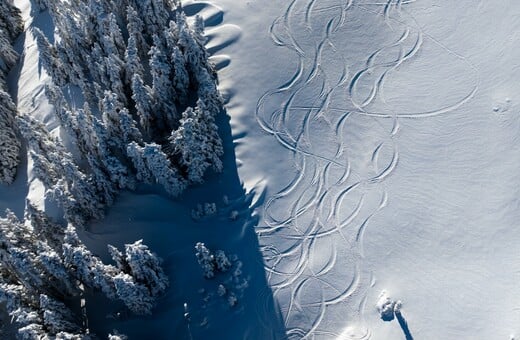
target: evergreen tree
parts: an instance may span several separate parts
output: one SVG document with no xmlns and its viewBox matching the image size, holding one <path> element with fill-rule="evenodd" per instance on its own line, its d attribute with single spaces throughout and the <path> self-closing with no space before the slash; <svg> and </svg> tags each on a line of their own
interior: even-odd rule
<svg viewBox="0 0 520 340">
<path fill-rule="evenodd" d="M 154 38 L 154 44 L 151 48 L 149 53 L 150 57 L 150 71 L 152 78 L 152 92 L 155 105 L 154 106 L 155 113 L 157 117 L 156 122 L 159 131 L 170 131 L 174 127 L 177 113 L 172 98 L 175 98 L 173 86 L 170 80 L 172 68 L 164 52 L 165 48 L 163 43 L 157 35 Z"/>
<path fill-rule="evenodd" d="M 12 46 L 12 41 L 21 33 L 23 26 L 19 10 L 9 1 L 0 2 L 0 183 L 9 184 L 14 181 L 19 161 L 19 155 L 21 144 L 17 137 L 14 118 L 17 113 L 16 106 L 7 91 L 6 78 L 8 70 L 14 66 L 18 58 L 18 54 L 14 50 Z"/>
<path fill-rule="evenodd" d="M 146 57 L 145 51 L 149 51 L 150 47 L 146 40 L 144 35 L 144 24 L 138 13 L 132 5 L 127 5 L 127 28 L 129 39 L 133 37 L 137 51 L 139 51 L 141 59 Z M 130 40 L 128 44 L 130 46 Z"/>
<path fill-rule="evenodd" d="M 51 137 L 49 133 L 42 124 L 28 116 L 22 116 L 17 119 L 22 134 L 27 141 L 34 164 L 33 168 L 33 172 L 46 186 L 50 195 L 56 199 L 57 203 L 63 207 L 66 217 L 79 223 L 89 218 L 101 218 L 103 215 L 103 207 L 95 190 L 85 174 L 78 168 L 73 159 L 71 154 L 66 151 L 62 144 L 58 140 Z"/>
<path fill-rule="evenodd" d="M 142 239 L 132 244 L 125 244 L 125 255 L 124 264 L 121 269 L 129 268 L 129 271 L 134 279 L 148 288 L 150 292 L 151 296 L 160 296 L 165 292 L 168 285 L 168 280 L 162 269 L 160 259 L 150 251 L 148 247 L 142 243 Z"/>
<path fill-rule="evenodd" d="M 8 35 L 7 39 L 10 41 L 14 41 L 17 36 L 23 31 L 23 22 L 21 16 L 20 10 L 13 4 L 12 0 L 5 0 L 0 3 L 0 31 L 5 31 Z"/>
<path fill-rule="evenodd" d="M 125 54 L 125 83 L 130 86 L 132 82 L 132 77 L 135 75 L 142 76 L 144 73 L 144 69 L 140 59 L 135 35 L 130 35 L 128 41 L 128 45 Z"/>
<path fill-rule="evenodd" d="M 14 128 L 14 119 L 17 110 L 10 96 L 2 90 L 0 84 L 0 183 L 10 184 L 14 181 L 19 163 L 19 156 L 21 145 Z"/>
<path fill-rule="evenodd" d="M 135 73 L 132 78 L 132 98 L 135 104 L 136 111 L 139 118 L 139 122 L 144 134 L 145 138 L 149 140 L 154 132 L 152 128 L 155 124 L 154 110 L 152 104 L 152 90 L 149 86 L 145 85 L 140 75 Z"/>
<path fill-rule="evenodd" d="M 222 162 L 220 159 L 223 153 L 223 149 L 221 141 L 218 134 L 218 128 L 215 123 L 213 115 L 210 111 L 206 109 L 202 100 L 198 100 L 196 109 L 188 108 L 184 113 L 180 122 L 181 126 L 177 130 L 173 131 L 170 140 L 171 145 L 174 155 L 180 158 L 180 163 L 186 170 L 188 178 L 191 182 L 198 183 L 203 182 L 203 176 L 207 168 L 211 167 L 216 171 L 222 171 Z"/>
<path fill-rule="evenodd" d="M 143 16 L 143 21 L 145 25 L 145 30 L 147 34 L 150 38 L 154 35 L 159 33 L 165 27 L 167 27 L 169 17 L 170 9 L 165 0 L 142 0 L 136 2 L 138 12 Z"/>
<path fill-rule="evenodd" d="M 140 147 L 137 143 L 133 142 L 128 145 L 127 149 L 127 153 L 128 157 L 132 160 L 134 167 L 136 170 L 136 175 L 137 179 L 145 183 L 153 183 L 154 179 L 154 175 L 153 174 L 148 167 L 144 153 L 144 148 Z"/>
<path fill-rule="evenodd" d="M 174 66 L 174 73 L 172 81 L 174 89 L 177 94 L 177 99 L 180 105 L 186 105 L 188 98 L 188 91 L 190 87 L 190 81 L 188 72 L 186 68 L 186 62 L 184 56 L 178 47 L 172 47 L 171 59 Z"/>
<path fill-rule="evenodd" d="M 137 172 L 141 178 L 150 180 L 152 176 L 156 183 L 161 184 L 170 195 L 177 196 L 186 188 L 187 184 L 186 180 L 182 177 L 177 169 L 173 167 L 167 155 L 162 150 L 161 146 L 157 144 L 147 144 L 143 147 L 138 146 L 138 145 L 134 143 L 129 145 L 129 154 L 137 170 Z"/>
</svg>

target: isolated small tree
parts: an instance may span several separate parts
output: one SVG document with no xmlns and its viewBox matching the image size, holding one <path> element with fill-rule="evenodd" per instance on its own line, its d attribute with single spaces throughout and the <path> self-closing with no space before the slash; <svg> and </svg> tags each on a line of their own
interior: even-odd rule
<svg viewBox="0 0 520 340">
<path fill-rule="evenodd" d="M 214 256 L 205 245 L 204 243 L 198 242 L 195 246 L 196 253 L 195 254 L 198 262 L 203 271 L 205 277 L 209 279 L 214 277 L 216 268 L 215 260 Z"/>
<path fill-rule="evenodd" d="M 115 334 L 109 334 L 108 339 L 109 340 L 128 340 L 128 337 L 126 335 L 122 334 L 121 334 L 115 330 L 112 332 Z"/>
</svg>

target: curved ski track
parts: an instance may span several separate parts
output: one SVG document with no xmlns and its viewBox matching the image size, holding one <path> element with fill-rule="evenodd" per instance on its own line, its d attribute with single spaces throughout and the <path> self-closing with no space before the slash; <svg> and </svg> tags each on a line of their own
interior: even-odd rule
<svg viewBox="0 0 520 340">
<path fill-rule="evenodd" d="M 277 299 L 284 302 L 282 306 L 288 338 L 293 339 L 370 339 L 372 334 L 364 325 L 363 314 L 367 290 L 374 280 L 371 274 L 363 269 L 363 237 L 372 217 L 385 207 L 388 199 L 384 183 L 399 163 L 398 133 L 400 119 L 430 117 L 451 112 L 472 98 L 478 88 L 479 81 L 477 69 L 463 58 L 450 50 L 425 32 L 405 8 L 416 1 L 391 0 L 384 2 L 345 0 L 292 0 L 286 11 L 271 24 L 270 31 L 273 42 L 296 53 L 298 69 L 286 83 L 265 93 L 257 103 L 256 118 L 261 127 L 292 153 L 297 174 L 285 187 L 266 201 L 264 208 L 264 225 L 257 227 L 269 282 Z M 461 63 L 475 78 L 475 85 L 456 103 L 422 112 L 401 114 L 385 107 L 385 82 L 390 74 L 401 71 L 402 66 L 416 58 L 426 40 L 438 46 Z M 358 47 L 349 44 L 342 32 L 355 24 L 355 13 L 371 17 L 393 33 L 393 39 L 376 48 L 362 60 L 352 60 L 344 50 Z M 362 148 L 352 149 L 351 144 L 364 142 L 351 135 L 360 120 L 369 125 L 371 132 Z M 378 103 L 378 110 L 370 110 L 373 103 Z"/>
</svg>

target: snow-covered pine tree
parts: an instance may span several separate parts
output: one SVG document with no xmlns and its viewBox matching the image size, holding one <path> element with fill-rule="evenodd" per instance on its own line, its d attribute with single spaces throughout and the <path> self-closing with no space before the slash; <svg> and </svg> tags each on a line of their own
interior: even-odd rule
<svg viewBox="0 0 520 340">
<path fill-rule="evenodd" d="M 125 54 L 125 84 L 130 87 L 132 83 L 132 78 L 134 75 L 143 76 L 144 70 L 139 54 L 136 35 L 130 35 L 128 41 L 128 45 Z"/>
<path fill-rule="evenodd" d="M 147 247 L 138 242 L 135 249 L 131 247 L 130 254 L 123 255 L 113 247 L 109 246 L 109 251 L 119 259 L 118 267 L 103 264 L 101 260 L 92 254 L 80 241 L 74 228 L 70 226 L 66 229 L 64 248 L 64 262 L 82 283 L 88 287 L 101 290 L 108 298 L 121 300 L 134 314 L 150 314 L 156 298 L 163 293 L 168 284 L 167 278 L 158 265 L 160 261 L 156 256 L 150 253 Z M 137 268 L 140 264 L 143 268 Z M 125 265 L 120 265 L 124 261 Z M 130 263 L 135 267 L 133 269 Z"/>
<path fill-rule="evenodd" d="M 144 148 L 140 146 L 137 143 L 133 142 L 128 144 L 127 149 L 127 153 L 128 157 L 132 160 L 134 167 L 136 171 L 136 176 L 139 181 L 150 184 L 154 182 L 154 176 L 147 164 L 146 159 L 144 153 Z"/>
<path fill-rule="evenodd" d="M 124 87 L 123 81 L 124 67 L 124 63 L 118 56 L 114 54 L 110 54 L 109 56 L 104 58 L 105 64 L 105 69 L 107 73 L 109 81 L 109 88 L 110 92 L 115 93 L 120 101 L 121 101 L 125 106 L 127 102 Z"/>
<path fill-rule="evenodd" d="M 168 286 L 168 279 L 161 266 L 161 260 L 156 255 L 151 252 L 147 246 L 142 243 L 142 239 L 131 244 L 125 244 L 125 265 L 120 269 L 129 268 L 130 273 L 135 280 L 148 288 L 152 296 L 156 297 L 162 295 L 166 290 Z"/>
<path fill-rule="evenodd" d="M 154 110 L 152 106 L 152 90 L 149 86 L 144 84 L 142 77 L 138 74 L 134 74 L 132 78 L 132 98 L 135 104 L 136 113 L 139 118 L 139 122 L 146 140 L 150 139 L 153 133 L 152 128 L 155 124 L 155 119 Z"/>
<path fill-rule="evenodd" d="M 156 34 L 154 37 L 154 43 L 149 52 L 150 58 L 149 62 L 152 79 L 152 93 L 153 97 L 155 114 L 157 115 L 156 122 L 158 132 L 164 134 L 165 131 L 170 131 L 174 128 L 176 120 L 178 119 L 175 105 L 172 99 L 176 97 L 175 96 L 173 85 L 170 79 L 172 71 L 172 67 L 165 53 L 165 45 L 161 38 Z"/>
<path fill-rule="evenodd" d="M 193 24 L 193 29 L 194 37 L 199 44 L 199 45 L 203 46 L 205 43 L 206 39 L 204 35 L 204 21 L 202 17 L 198 15 L 197 15 Z"/>
<path fill-rule="evenodd" d="M 61 62 L 57 55 L 56 49 L 50 43 L 47 38 L 41 30 L 37 27 L 33 27 L 32 32 L 35 38 L 38 48 L 40 60 L 42 66 L 51 77 L 54 83 L 61 86 L 66 84 L 68 81 L 68 77 L 66 72 L 64 66 L 60 64 Z"/>
<path fill-rule="evenodd" d="M 102 103 L 102 116 L 104 128 L 106 129 L 107 138 L 106 142 L 115 150 L 118 150 L 121 154 L 125 153 L 127 144 L 133 141 L 138 142 L 142 142 L 142 136 L 140 132 L 137 128 L 137 125 L 123 104 L 119 100 L 119 96 L 113 92 L 106 91 Z"/>
<path fill-rule="evenodd" d="M 7 31 L 0 29 L 0 70 L 2 74 L 2 82 L 6 81 L 5 80 L 5 76 L 9 68 L 11 68 L 16 62 L 18 58 L 18 54 L 17 54 L 12 46 L 8 36 Z"/>
<path fill-rule="evenodd" d="M 173 46 L 171 54 L 171 61 L 174 66 L 174 73 L 172 81 L 173 82 L 173 86 L 177 94 L 177 100 L 179 104 L 183 106 L 187 103 L 188 97 L 188 93 L 190 86 L 190 82 L 189 75 L 186 68 L 186 62 L 184 56 L 180 50 L 177 46 Z"/>
<path fill-rule="evenodd" d="M 155 143 L 147 144 L 143 147 L 140 146 L 135 143 L 131 143 L 128 147 L 128 153 L 132 160 L 139 176 L 144 180 L 155 180 L 155 182 L 161 184 L 169 194 L 175 197 L 176 196 L 183 192 L 187 185 L 187 181 L 183 178 L 175 167 L 173 167 L 167 155 L 162 150 L 161 146 Z"/>
<path fill-rule="evenodd" d="M 17 36 L 21 33 L 23 26 L 19 10 L 13 4 L 11 0 L 0 2 L 0 183 L 9 184 L 14 181 L 19 161 L 19 153 L 21 145 L 16 133 L 14 117 L 18 114 L 16 107 L 7 91 L 7 86 L 5 80 L 9 69 L 14 66 L 18 58 L 18 54 L 13 50 L 12 43 Z"/>
<path fill-rule="evenodd" d="M 74 313 L 64 304 L 47 295 L 31 291 L 9 278 L 9 274 L 5 268 L 1 269 L 2 273 L 0 276 L 0 302 L 4 306 L 12 319 L 12 323 L 16 324 L 17 328 L 17 339 L 25 340 L 42 339 L 63 339 L 90 340 L 90 337 L 84 329 L 80 326 L 78 321 L 73 317 Z"/>
<path fill-rule="evenodd" d="M 200 266 L 203 271 L 205 277 L 209 279 L 215 276 L 216 265 L 214 255 L 210 251 L 205 245 L 204 243 L 198 242 L 195 246 L 195 254 L 198 262 Z"/>
<path fill-rule="evenodd" d="M 146 58 L 147 56 L 146 52 L 150 49 L 150 47 L 146 40 L 144 30 L 144 24 L 138 13 L 135 9 L 135 7 L 130 4 L 127 7 L 126 22 L 127 20 L 127 31 L 129 36 L 129 40 L 128 45 L 130 45 L 130 38 L 133 38 L 137 50 L 139 54 L 140 58 Z"/>
<path fill-rule="evenodd" d="M 195 109 L 189 108 L 184 112 L 178 129 L 172 132 L 170 139 L 171 146 L 174 155 L 178 157 L 180 163 L 186 170 L 189 181 L 193 183 L 199 183 L 203 181 L 203 176 L 209 166 L 216 171 L 222 171 L 222 162 L 220 158 L 223 153 L 223 149 L 221 140 L 218 134 L 218 128 L 214 120 L 213 113 L 206 109 L 204 102 L 200 98 Z"/>
<path fill-rule="evenodd" d="M 22 134 L 27 141 L 34 164 L 33 173 L 46 185 L 48 192 L 56 199 L 57 203 L 63 207 L 66 218 L 74 221 L 80 223 L 90 218 L 101 218 L 103 215 L 103 206 L 87 176 L 76 165 L 72 156 L 57 139 L 53 138 L 42 124 L 26 115 L 18 117 L 17 121 Z"/>
<path fill-rule="evenodd" d="M 134 8 L 142 15 L 146 34 L 150 38 L 162 31 L 167 26 L 169 18 L 169 14 L 171 10 L 171 5 L 165 0 L 134 0 Z"/>
<path fill-rule="evenodd" d="M 19 156 L 21 144 L 16 134 L 14 127 L 14 118 L 16 114 L 16 108 L 9 94 L 2 89 L 2 86 L 0 82 L 0 183 L 9 184 L 13 182 L 15 178 L 19 161 Z"/>
<path fill-rule="evenodd" d="M 12 0 L 5 0 L 0 3 L 0 31 L 4 31 L 7 32 L 9 41 L 13 41 L 23 30 L 23 22 L 21 16 L 20 10 L 13 4 Z"/>
<path fill-rule="evenodd" d="M 173 70 L 172 82 L 177 96 L 176 100 L 178 105 L 185 106 L 187 102 L 187 94 L 190 87 L 190 79 L 186 67 L 186 61 L 183 54 L 180 50 L 178 25 L 174 21 L 170 21 L 169 27 L 163 32 L 170 60 Z"/>
<path fill-rule="evenodd" d="M 209 66 L 207 53 L 203 45 L 201 45 L 196 37 L 194 31 L 190 27 L 184 13 L 177 13 L 176 23 L 178 31 L 178 41 L 179 45 L 183 51 L 187 62 L 188 69 L 196 78 L 200 68 L 208 68 Z"/>
<path fill-rule="evenodd" d="M 109 36 L 111 40 L 117 49 L 118 55 L 121 59 L 123 57 L 126 49 L 126 45 L 120 28 L 118 24 L 116 16 L 113 11 L 110 11 L 106 17 L 104 22 L 105 32 L 105 37 Z M 110 1 L 112 6 L 112 10 L 115 9 L 115 4 L 119 1 Z M 106 51 L 108 55 L 112 54 L 116 51 Z"/>
<path fill-rule="evenodd" d="M 0 218 L 0 256 L 1 264 L 8 269 L 12 277 L 16 278 L 17 282 L 32 292 L 43 292 L 57 296 L 64 294 L 70 296 L 74 295 L 79 292 L 74 281 L 65 268 L 60 256 L 46 241 L 44 237 L 38 237 L 32 226 L 18 220 L 14 214 L 8 211 L 6 218 Z"/>
<path fill-rule="evenodd" d="M 134 313 L 140 315 L 145 315 L 150 314 L 153 307 L 153 299 L 150 295 L 149 290 L 143 285 L 135 282 L 135 281 L 130 275 L 123 273 L 119 273 L 114 277 L 113 282 L 118 296 L 128 308 Z"/>
<path fill-rule="evenodd" d="M 134 179 L 127 166 L 125 165 L 115 156 L 109 143 L 112 135 L 108 132 L 105 124 L 100 120 L 95 117 L 92 117 L 92 122 L 93 132 L 96 138 L 96 145 L 91 146 L 96 153 L 94 154 L 102 166 L 101 170 L 108 174 L 108 177 L 112 183 L 116 184 L 119 189 L 133 189 L 135 185 Z"/>
<path fill-rule="evenodd" d="M 78 321 L 73 318 L 73 314 L 65 304 L 55 299 L 44 294 L 40 294 L 39 304 L 43 314 L 43 324 L 48 332 L 52 334 L 57 334 L 61 333 L 61 336 L 79 334 L 83 333 Z"/>
<path fill-rule="evenodd" d="M 29 221 L 33 228 L 33 231 L 37 238 L 46 240 L 47 244 L 54 250 L 59 253 L 62 251 L 61 246 L 62 246 L 65 233 L 65 227 L 52 221 L 44 212 L 36 207 L 30 200 L 26 200 L 26 205 L 24 217 L 25 221 Z"/>
</svg>

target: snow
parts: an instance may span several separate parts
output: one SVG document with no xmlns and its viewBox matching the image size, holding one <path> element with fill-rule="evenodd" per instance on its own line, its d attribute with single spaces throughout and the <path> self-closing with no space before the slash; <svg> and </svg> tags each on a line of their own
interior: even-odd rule
<svg viewBox="0 0 520 340">
<path fill-rule="evenodd" d="M 131 338 L 169 339 L 174 338 L 206 338 L 218 333 L 230 339 L 249 334 L 265 338 L 283 334 L 283 328 L 266 281 L 256 235 L 253 228 L 258 218 L 252 211 L 257 202 L 252 191 L 246 192 L 237 175 L 231 132 L 227 116 L 220 113 L 216 119 L 227 151 L 223 158 L 224 171 L 221 175 L 210 173 L 204 185 L 195 185 L 179 199 L 173 199 L 162 189 L 155 185 L 140 185 L 135 192 L 122 192 L 116 199 L 114 206 L 108 210 L 106 218 L 89 225 L 85 231 L 78 231 L 89 250 L 103 258 L 106 264 L 112 262 L 106 246 L 111 243 L 119 249 L 140 239 L 164 260 L 163 266 L 169 278 L 171 287 L 160 301 L 150 317 L 135 317 L 124 311 L 123 304 L 111 302 L 99 294 L 85 296 L 85 306 L 91 332 L 105 337 L 115 329 Z M 37 26 L 49 37 L 53 27 L 45 11 L 32 20 L 29 2 L 20 0 L 16 4 L 25 9 L 23 15 L 26 20 L 27 32 L 19 38 L 16 47 L 22 56 L 17 67 L 11 72 L 9 84 L 21 113 L 27 114 L 44 123 L 54 136 L 60 135 L 58 120 L 44 95 L 44 85 L 49 79 L 44 70 L 39 68 L 37 45 L 30 30 L 31 25 Z M 60 218 L 60 210 L 44 199 L 44 186 L 32 174 L 32 160 L 28 163 L 24 160 L 20 167 L 20 173 L 12 187 L 0 187 L 0 201 L 3 207 L 11 207 L 18 216 L 22 217 L 26 197 L 38 207 L 44 207 L 51 216 Z M 197 242 L 204 242 L 213 249 L 222 249 L 228 254 L 236 254 L 232 270 L 218 280 L 207 281 L 198 266 L 193 248 Z M 199 204 L 205 207 L 205 216 L 199 222 L 191 219 L 191 213 Z M 228 289 L 227 295 L 219 298 L 217 291 L 220 284 L 225 284 Z M 266 325 L 262 330 L 255 329 L 259 322 Z M 218 17 L 213 19 L 214 26 L 220 24 Z M 256 302 L 261 295 L 262 310 Z M 190 312 L 187 320 L 183 316 L 188 308 Z M 235 218 L 230 220 L 232 211 Z M 228 327 L 236 322 L 236 326 Z"/>
<path fill-rule="evenodd" d="M 171 286 L 150 317 L 139 318 L 121 313 L 121 307 L 95 295 L 87 299 L 86 310 L 94 332 L 106 335 L 116 329 L 130 338 L 181 338 L 270 339 L 294 338 L 337 339 L 510 339 L 520 334 L 518 235 L 520 180 L 518 81 L 520 69 L 518 2 L 511 1 L 387 1 L 294 0 L 290 2 L 214 0 L 182 3 L 188 15 L 202 14 L 206 25 L 207 46 L 219 71 L 220 86 L 231 120 L 220 114 L 217 123 L 224 141 L 224 174 L 210 174 L 208 179 L 174 200 L 154 185 L 140 185 L 135 192 L 123 192 L 102 221 L 97 221 L 79 235 L 93 253 L 110 262 L 107 243 L 120 248 L 141 239 L 162 258 Z M 32 20 L 29 1 L 17 0 L 28 29 L 16 46 L 22 58 L 8 79 L 20 111 L 41 120 L 54 135 L 59 135 L 58 123 L 43 93 L 47 75 L 39 66 L 37 46 L 30 29 L 33 24 L 49 35 L 50 23 L 45 13 Z M 32 161 L 24 155 L 18 176 L 13 186 L 0 188 L 0 208 L 9 207 L 21 218 L 26 197 L 43 207 L 43 185 L 32 177 Z M 222 249 L 233 266 L 208 281 L 198 265 L 193 247 L 201 241 L 211 250 Z M 385 322 L 381 314 L 390 315 L 393 320 Z"/>
<path fill-rule="evenodd" d="M 261 182 L 266 184 L 265 200 L 257 230 L 270 283 L 291 337 L 401 339 L 407 335 L 397 321 L 383 322 L 375 305 L 383 289 L 400 298 L 411 336 L 418 339 L 506 339 L 519 332 L 519 301 L 515 296 L 518 269 L 519 165 L 518 143 L 519 111 L 516 96 L 519 61 L 517 3 L 512 1 L 491 2 L 439 1 L 328 1 L 296 0 L 291 2 L 214 0 L 225 12 L 225 20 L 243 30 L 239 41 L 222 49 L 232 62 L 220 72 L 221 87 L 229 99 L 228 110 L 232 118 L 240 176 L 248 188 Z"/>
</svg>

